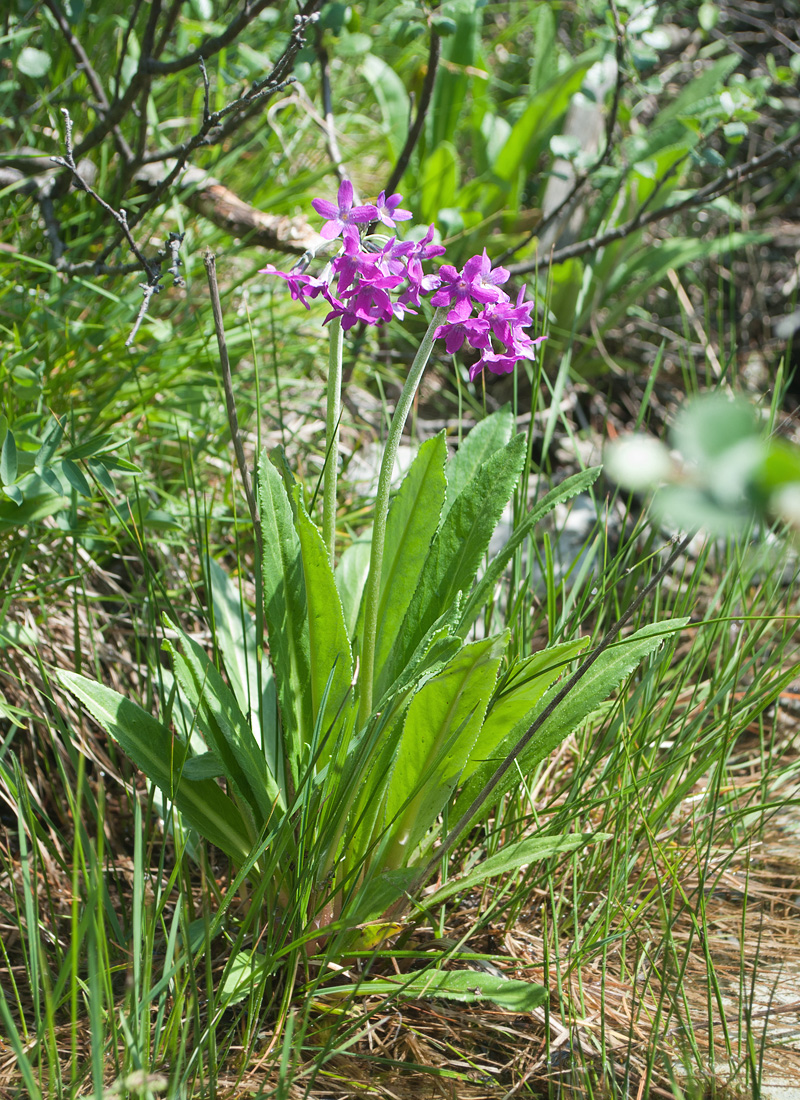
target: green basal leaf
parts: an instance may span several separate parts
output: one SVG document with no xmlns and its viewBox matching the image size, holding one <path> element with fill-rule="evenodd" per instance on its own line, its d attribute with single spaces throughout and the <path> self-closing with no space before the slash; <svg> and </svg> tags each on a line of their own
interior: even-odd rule
<svg viewBox="0 0 800 1100">
<path fill-rule="evenodd" d="M 58 679 L 85 707 L 102 728 L 116 741 L 141 771 L 161 789 L 192 827 L 236 862 L 241 863 L 247 858 L 252 841 L 246 821 L 235 804 L 212 779 L 192 780 L 181 775 L 188 748 L 168 729 L 136 704 L 103 685 L 72 672 L 58 671 Z"/>
<path fill-rule="evenodd" d="M 228 1007 L 245 999 L 251 992 L 266 976 L 269 959 L 265 954 L 240 948 L 230 959 L 225 971 L 218 993 L 220 1002 Z"/>
<path fill-rule="evenodd" d="M 536 705 L 548 689 L 562 674 L 567 664 L 585 648 L 590 639 L 586 638 L 553 646 L 513 666 L 492 698 L 484 721 L 462 775 L 464 782 L 486 761 L 496 759 L 497 747 L 507 738 L 511 740 L 522 735 L 535 717 Z"/>
<path fill-rule="evenodd" d="M 242 713 L 232 692 L 201 646 L 172 624 L 165 616 L 165 627 L 177 633 L 180 651 L 167 639 L 163 645 L 172 655 L 175 675 L 190 705 L 196 713 L 196 720 L 210 749 L 215 752 L 225 768 L 225 774 L 250 808 L 259 827 L 268 821 L 276 804 L 282 804 L 283 798 L 275 778 L 269 771 L 265 757 L 254 737 L 250 724 Z"/>
<path fill-rule="evenodd" d="M 597 708 L 626 677 L 636 669 L 643 658 L 660 648 L 665 639 L 684 628 L 689 620 L 682 618 L 659 623 L 650 624 L 603 653 L 589 669 L 541 727 L 516 760 L 523 775 L 528 774 Z M 451 813 L 451 820 L 459 820 L 492 777 L 497 768 L 515 747 L 524 730 L 511 732 L 497 748 L 492 758 L 480 765 L 459 793 Z M 518 783 L 518 770 L 509 768 L 477 815 L 476 820 L 490 811 L 500 798 Z M 544 695 L 528 723 L 530 727 L 536 715 L 546 708 L 550 700 L 562 689 L 557 683 Z"/>
<path fill-rule="evenodd" d="M 391 823 L 391 841 L 386 863 L 393 868 L 407 863 L 418 843 L 433 824 L 457 785 L 480 730 L 508 637 L 502 635 L 465 645 L 443 670 L 424 684 L 412 698 L 386 796 L 386 819 Z"/>
<path fill-rule="evenodd" d="M 422 444 L 392 503 L 387 520 L 384 555 L 381 577 L 381 589 L 378 611 L 375 667 L 376 671 L 376 695 L 380 696 L 388 685 L 383 674 L 389 663 L 389 658 L 430 551 L 432 541 L 439 525 L 446 488 L 445 469 L 447 454 L 444 432 Z"/>
<path fill-rule="evenodd" d="M 475 424 L 448 463 L 446 470 L 447 487 L 442 517 L 444 519 L 457 498 L 466 488 L 482 464 L 498 451 L 510 442 L 514 427 L 514 419 L 511 407 L 508 405 Z"/>
<path fill-rule="evenodd" d="M 301 547 L 307 605 L 312 714 L 315 725 L 325 739 L 317 761 L 318 766 L 324 766 L 330 758 L 334 741 L 334 727 L 349 717 L 348 696 L 352 696 L 353 667 L 349 640 L 342 607 L 325 545 L 320 532 L 310 519 L 303 504 L 300 486 L 295 489 L 295 524 Z"/>
<path fill-rule="evenodd" d="M 523 866 L 566 853 L 575 851 L 589 844 L 611 839 L 611 835 L 603 833 L 589 833 L 542 837 L 529 837 L 503 848 L 496 854 L 480 862 L 475 869 L 464 875 L 450 880 L 443 886 L 425 898 L 425 907 L 434 908 L 454 895 L 467 891 L 489 879 L 517 870 Z"/>
<path fill-rule="evenodd" d="M 459 635 L 465 636 L 482 610 L 507 566 L 514 556 L 518 548 L 524 544 L 536 525 L 558 505 L 588 489 L 600 474 L 602 467 L 598 466 L 583 471 L 570 477 L 543 497 L 520 523 L 516 525 L 513 533 L 503 548 L 494 558 L 466 601 L 459 625 Z"/>
<path fill-rule="evenodd" d="M 182 774 L 184 778 L 194 780 L 211 779 L 225 777 L 226 773 L 225 767 L 219 757 L 214 752 L 207 752 L 200 755 L 186 759 L 183 768 Z"/>
<path fill-rule="evenodd" d="M 493 167 L 493 176 L 509 184 L 513 181 L 520 169 L 533 165 L 545 147 L 550 137 L 549 128 L 554 126 L 565 113 L 573 97 L 580 89 L 586 74 L 591 66 L 601 55 L 601 51 L 596 48 L 582 54 L 571 66 L 551 80 L 550 84 L 535 92 L 523 113 L 515 124 Z"/>
<path fill-rule="evenodd" d="M 349 638 L 355 637 L 369 567 L 371 548 L 371 530 L 366 532 L 347 547 L 341 555 L 334 573 L 337 588 L 341 601 Z"/>
<path fill-rule="evenodd" d="M 209 557 L 207 561 L 211 604 L 213 609 L 215 641 L 222 655 L 226 672 L 241 712 L 249 718 L 255 739 L 260 744 L 270 772 L 280 784 L 283 776 L 282 752 L 277 725 L 276 691 L 273 674 L 267 658 L 260 660 L 254 620 L 244 605 L 243 598 L 238 586 L 218 563 Z"/>
<path fill-rule="evenodd" d="M 444 141 L 437 145 L 425 159 L 419 171 L 420 191 L 420 206 L 423 222 L 439 222 L 442 209 L 451 207 L 455 200 L 459 184 L 459 166 L 456 151 L 449 142 Z"/>
<path fill-rule="evenodd" d="M 419 642 L 444 609 L 450 608 L 459 592 L 469 592 L 501 515 L 516 486 L 526 458 L 526 436 L 519 434 L 482 464 L 454 502 L 433 541 L 415 592 L 380 680 L 381 689 L 378 694 L 399 675 Z"/>
<path fill-rule="evenodd" d="M 262 564 L 264 609 L 267 626 L 271 663 L 275 674 L 284 741 L 294 784 L 298 781 L 302 759 L 313 735 L 313 722 L 307 600 L 300 543 L 294 524 L 293 511 L 281 476 L 267 456 L 262 454 L 258 471 L 258 490 L 263 546 Z"/>
<path fill-rule="evenodd" d="M 369 53 L 364 57 L 361 68 L 364 76 L 372 88 L 381 111 L 383 125 L 388 139 L 392 157 L 396 159 L 399 155 L 407 137 L 409 121 L 409 97 L 405 85 L 393 68 L 375 54 Z"/>
<path fill-rule="evenodd" d="M 426 122 L 426 146 L 429 151 L 439 149 L 444 142 L 452 142 L 456 134 L 458 123 L 472 80 L 468 70 L 476 65 L 483 15 L 480 6 L 468 4 L 446 13 L 454 18 L 456 24 L 454 32 L 446 38 L 442 52 L 442 64 L 437 75 L 431 106 Z M 423 213 L 423 220 L 428 220 L 427 215 Z M 431 219 L 438 213 L 438 207 Z"/>
<path fill-rule="evenodd" d="M 325 995 L 340 997 L 347 994 L 394 997 L 405 1000 L 427 999 L 435 997 L 467 1003 L 489 1001 L 509 1011 L 520 1013 L 528 1012 L 544 1002 L 550 994 L 546 987 L 524 981 L 505 979 L 476 970 L 443 971 L 433 970 L 410 976 L 400 976 L 396 979 L 375 979 L 362 982 L 357 985 L 347 985 L 323 988 Z"/>
</svg>

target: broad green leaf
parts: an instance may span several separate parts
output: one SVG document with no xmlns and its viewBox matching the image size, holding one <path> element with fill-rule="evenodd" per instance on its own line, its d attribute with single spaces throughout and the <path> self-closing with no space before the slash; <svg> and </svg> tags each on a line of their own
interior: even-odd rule
<svg viewBox="0 0 800 1100">
<path fill-rule="evenodd" d="M 530 15 L 530 23 L 533 33 L 533 42 L 530 78 L 530 89 L 532 94 L 540 91 L 552 77 L 553 60 L 557 55 L 556 35 L 557 31 L 556 19 L 552 6 L 548 4 L 536 4 Z"/>
<path fill-rule="evenodd" d="M 242 594 L 234 581 L 222 567 L 212 558 L 208 556 L 207 563 L 210 602 L 213 609 L 213 626 L 214 640 L 222 655 L 226 672 L 239 707 L 243 714 L 248 715 L 258 710 L 257 668 L 258 660 L 255 626 L 252 617 L 244 605 Z"/>
<path fill-rule="evenodd" d="M 181 770 L 188 750 L 168 729 L 136 704 L 103 685 L 71 672 L 59 670 L 58 679 L 85 707 L 102 728 L 115 740 L 145 775 L 155 783 L 174 804 L 189 824 L 236 862 L 245 860 L 252 845 L 245 820 L 236 805 L 212 779 L 190 780 L 182 777 Z"/>
<path fill-rule="evenodd" d="M 436 619 L 451 606 L 459 592 L 468 592 L 507 502 L 514 491 L 526 459 L 526 437 L 520 434 L 480 466 L 475 475 L 452 505 L 433 542 L 417 587 L 380 682 L 381 686 L 391 684 L 401 672 L 419 642 Z"/>
<path fill-rule="evenodd" d="M 666 638 L 684 628 L 690 619 L 682 618 L 648 625 L 601 654 L 568 695 L 557 707 L 518 757 L 517 762 L 523 774 L 528 774 L 594 711 L 628 675 L 632 673 L 646 656 L 660 648 Z M 493 758 L 480 765 L 462 789 L 451 812 L 451 820 L 457 820 L 463 815 L 503 761 L 510 755 L 520 738 L 516 735 L 507 737 L 498 747 Z M 484 814 L 506 793 L 519 782 L 516 767 L 510 767 L 493 791 L 490 802 L 485 804 L 477 814 Z M 537 713 L 541 713 L 563 687 L 556 683 L 539 702 Z"/>
<path fill-rule="evenodd" d="M 466 601 L 459 625 L 459 634 L 464 638 L 479 615 L 517 549 L 522 546 L 537 524 L 557 506 L 589 488 L 600 474 L 602 467 L 593 467 L 568 478 L 545 495 L 516 527 L 502 550 L 495 556 Z"/>
<path fill-rule="evenodd" d="M 545 1001 L 550 994 L 546 987 L 525 981 L 500 978 L 482 971 L 470 970 L 448 971 L 432 970 L 410 976 L 399 976 L 395 979 L 372 979 L 353 985 L 324 987 L 325 996 L 340 997 L 344 995 L 385 996 L 408 1000 L 436 997 L 466 1003 L 489 1001 L 509 1011 L 519 1013 L 529 1012 Z"/>
<path fill-rule="evenodd" d="M 444 519 L 455 501 L 476 474 L 479 467 L 495 453 L 508 444 L 512 437 L 514 426 L 514 418 L 510 405 L 506 406 L 480 421 L 471 429 L 446 467 L 447 487 L 442 517 Z"/>
<path fill-rule="evenodd" d="M 69 503 L 68 498 L 58 495 L 46 488 L 43 479 L 39 478 L 26 479 L 22 487 L 24 491 L 24 499 L 21 505 L 7 503 L 0 499 L 0 534 L 24 525 L 32 524 L 64 509 Z"/>
<path fill-rule="evenodd" d="M 447 455 L 444 433 L 440 434 L 422 444 L 392 503 L 387 520 L 384 557 L 381 578 L 381 589 L 378 609 L 375 665 L 376 671 L 376 695 L 380 695 L 388 686 L 380 672 L 388 666 L 389 657 L 415 591 L 439 524 L 446 489 L 445 466 Z"/>
<path fill-rule="evenodd" d="M 16 442 L 10 427 L 6 432 L 0 451 L 0 482 L 5 487 L 11 486 L 16 481 L 18 467 Z"/>
<path fill-rule="evenodd" d="M 61 464 L 62 474 L 69 484 L 81 495 L 85 497 L 92 497 L 91 488 L 83 473 L 74 461 L 70 459 L 64 459 Z"/>
<path fill-rule="evenodd" d="M 225 777 L 226 769 L 219 757 L 214 752 L 207 752 L 198 756 L 187 758 L 184 764 L 182 774 L 184 778 L 195 780 L 209 779 Z"/>
<path fill-rule="evenodd" d="M 104 433 L 93 437 L 81 444 L 71 448 L 65 453 L 65 457 L 74 461 L 78 461 L 91 457 L 95 457 L 122 446 L 127 440 L 120 440 L 110 433 Z"/>
<path fill-rule="evenodd" d="M 324 766 L 329 760 L 335 741 L 333 726 L 341 721 L 348 697 L 352 691 L 353 668 L 350 644 L 341 603 L 325 545 L 319 530 L 309 518 L 302 500 L 301 487 L 297 486 L 295 492 L 295 523 L 301 547 L 307 605 L 312 716 L 326 740 L 318 759 L 318 767 Z"/>
<path fill-rule="evenodd" d="M 382 709 L 386 702 L 403 692 L 416 689 L 424 679 L 438 672 L 456 654 L 463 644 L 463 640 L 455 633 L 454 624 L 458 621 L 462 600 L 458 595 L 452 605 L 431 626 L 381 700 L 378 709 Z"/>
<path fill-rule="evenodd" d="M 264 453 L 259 463 L 258 487 L 263 547 L 263 594 L 271 663 L 275 674 L 286 750 L 294 781 L 298 779 L 301 759 L 305 746 L 311 743 L 313 727 L 308 618 L 308 611 L 300 543 L 294 524 L 292 508 L 280 474 Z"/>
<path fill-rule="evenodd" d="M 373 751 L 363 752 L 363 740 L 354 743 L 345 763 L 346 781 L 359 788 L 352 819 L 359 823 L 345 859 L 357 863 L 370 846 L 374 834 L 383 832 L 385 796 L 403 726 L 403 719 L 412 693 L 424 682 L 444 669 L 464 643 L 452 633 L 452 624 L 457 618 L 459 606 L 457 602 L 432 626 L 399 677 L 378 705 L 381 727 Z"/>
<path fill-rule="evenodd" d="M 448 801 L 460 778 L 483 722 L 488 702 L 494 689 L 502 653 L 508 638 L 504 635 L 465 645 L 443 670 L 424 684 L 415 694 L 409 707 L 387 794 L 386 819 L 391 822 L 392 840 L 387 864 L 394 867 L 407 863 L 413 851 Z"/>
<path fill-rule="evenodd" d="M 526 865 L 579 849 L 588 844 L 611 839 L 610 834 L 597 833 L 526 838 L 501 849 L 498 853 L 480 862 L 474 870 L 457 878 L 451 879 L 443 886 L 425 898 L 425 906 L 433 908 L 455 895 L 471 889 L 489 879 L 502 875 Z"/>
<path fill-rule="evenodd" d="M 104 489 L 112 496 L 116 495 L 116 488 L 112 479 L 105 465 L 101 462 L 95 459 L 89 459 L 87 463 L 89 469 L 100 485 Z"/>
<path fill-rule="evenodd" d="M 363 884 L 343 915 L 349 922 L 361 924 L 379 920 L 388 909 L 404 894 L 414 878 L 415 868 L 399 868 L 367 875 Z"/>
<path fill-rule="evenodd" d="M 165 624 L 178 634 L 180 650 L 167 639 L 163 645 L 173 655 L 174 673 L 196 715 L 197 723 L 204 734 L 206 743 L 224 764 L 226 775 L 242 798 L 248 803 L 259 825 L 269 820 L 276 803 L 280 804 L 282 798 L 274 776 L 270 772 L 265 758 L 253 735 L 251 725 L 241 711 L 234 695 L 202 647 L 165 618 Z"/>
<path fill-rule="evenodd" d="M 520 662 L 510 670 L 501 686 L 490 701 L 488 711 L 462 775 L 462 781 L 466 781 L 480 765 L 491 759 L 495 760 L 497 747 L 507 738 L 513 739 L 522 735 L 529 726 L 535 715 L 536 705 L 548 689 L 562 674 L 567 664 L 586 648 L 589 638 L 555 645 Z"/>
<path fill-rule="evenodd" d="M 380 108 L 384 126 L 389 142 L 392 157 L 397 158 L 404 146 L 408 132 L 409 120 L 409 97 L 404 84 L 398 75 L 384 60 L 369 52 L 362 61 L 362 70 L 374 93 Z"/>
<path fill-rule="evenodd" d="M 229 1006 L 244 1000 L 251 992 L 266 976 L 269 959 L 264 953 L 239 948 L 231 957 L 225 971 L 218 993 L 220 1003 Z"/>
</svg>

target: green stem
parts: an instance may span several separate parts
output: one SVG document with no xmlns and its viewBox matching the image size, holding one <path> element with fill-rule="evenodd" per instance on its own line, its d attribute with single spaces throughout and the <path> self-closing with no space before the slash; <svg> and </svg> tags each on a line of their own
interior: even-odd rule
<svg viewBox="0 0 800 1100">
<path fill-rule="evenodd" d="M 335 557 L 339 424 L 341 409 L 343 338 L 341 319 L 337 317 L 331 321 L 330 332 L 329 372 L 327 386 L 326 435 L 325 464 L 323 490 L 323 540 L 329 554 L 331 569 L 335 567 Z"/>
<path fill-rule="evenodd" d="M 365 613 L 360 679 L 359 725 L 363 726 L 371 715 L 377 627 L 385 536 L 392 476 L 399 443 L 423 373 L 432 352 L 435 330 L 446 318 L 448 307 L 441 307 L 436 310 L 409 372 L 393 416 L 384 451 L 377 488 L 375 515 L 371 547 L 369 571 L 366 584 Z"/>
</svg>

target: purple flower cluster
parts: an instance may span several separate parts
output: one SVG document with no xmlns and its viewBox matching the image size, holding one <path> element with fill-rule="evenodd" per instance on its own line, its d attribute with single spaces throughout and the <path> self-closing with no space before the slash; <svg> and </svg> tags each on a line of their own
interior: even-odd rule
<svg viewBox="0 0 800 1100">
<path fill-rule="evenodd" d="M 497 374 L 509 373 L 520 358 L 535 359 L 535 348 L 543 338 L 531 339 L 524 330 L 530 326 L 533 303 L 524 301 L 525 287 L 521 289 L 514 305 L 502 286 L 510 276 L 506 268 L 493 268 L 486 252 L 467 261 L 462 272 L 445 263 L 436 274 L 424 272 L 423 263 L 446 252 L 442 246 L 433 243 L 434 226 L 418 241 L 369 237 L 362 240 L 360 227 L 378 221 L 391 228 L 413 216 L 399 207 L 403 196 L 381 193 L 375 203 L 355 206 L 352 182 L 345 180 L 340 186 L 336 203 L 317 198 L 311 201 L 316 212 L 326 219 L 320 234 L 326 242 L 343 237 L 343 247 L 320 278 L 305 273 L 306 257 L 288 273 L 269 265 L 262 271 L 285 278 L 292 298 L 309 308 L 309 301 L 322 295 L 331 308 L 324 323 L 339 317 L 344 331 L 359 323 L 377 325 L 415 311 L 427 294 L 433 307 L 449 307 L 446 322 L 438 326 L 434 337 L 444 339 L 448 354 L 455 354 L 465 343 L 482 354 L 469 371 L 472 381 L 485 367 Z"/>
</svg>

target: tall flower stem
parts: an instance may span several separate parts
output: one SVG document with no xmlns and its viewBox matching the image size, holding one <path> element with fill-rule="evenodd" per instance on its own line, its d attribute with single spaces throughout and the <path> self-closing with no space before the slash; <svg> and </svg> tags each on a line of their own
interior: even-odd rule
<svg viewBox="0 0 800 1100">
<path fill-rule="evenodd" d="M 449 307 L 440 307 L 436 311 L 420 346 L 407 377 L 392 419 L 385 447 L 378 481 L 369 570 L 366 585 L 364 630 L 360 678 L 359 725 L 364 725 L 372 712 L 372 703 L 377 626 L 385 536 L 392 476 L 400 440 L 423 373 L 433 349 L 435 329 L 445 321 Z"/>
<path fill-rule="evenodd" d="M 343 335 L 341 321 L 338 317 L 332 320 L 330 325 L 329 368 L 327 388 L 326 437 L 325 463 L 323 489 L 323 540 L 328 551 L 331 567 L 335 567 L 335 547 L 336 527 L 339 425 L 341 410 L 342 363 L 343 355 Z"/>
</svg>

